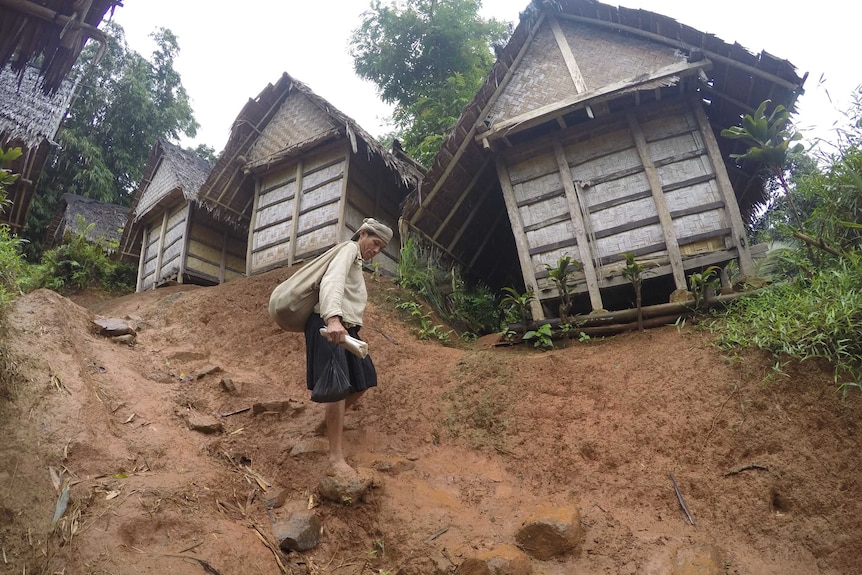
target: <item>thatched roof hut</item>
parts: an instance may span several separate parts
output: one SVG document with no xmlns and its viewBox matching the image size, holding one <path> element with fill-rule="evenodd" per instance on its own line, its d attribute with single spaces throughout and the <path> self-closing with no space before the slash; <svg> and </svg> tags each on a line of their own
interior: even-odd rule
<svg viewBox="0 0 862 575">
<path fill-rule="evenodd" d="M 250 231 L 246 273 L 254 274 L 276 266 L 289 265 L 314 255 L 351 236 L 367 216 L 375 217 L 395 228 L 403 199 L 415 186 L 421 173 L 413 164 L 389 152 L 354 121 L 296 79 L 285 73 L 275 83 L 269 85 L 246 104 L 233 123 L 228 143 L 200 191 L 200 200 L 206 204 L 217 218 Z M 398 258 L 398 241 L 391 243 L 380 259 L 380 267 L 392 269 Z"/>
<path fill-rule="evenodd" d="M 20 147 L 23 153 L 9 168 L 20 177 L 7 191 L 7 197 L 12 203 L 11 207 L 0 216 L 0 222 L 8 224 L 13 231 L 19 231 L 26 223 L 29 208 L 36 182 L 47 159 L 50 150 L 69 105 L 75 87 L 71 80 L 64 80 L 50 97 L 39 88 L 40 82 L 37 69 L 26 67 L 21 75 L 6 67 L 0 68 L 0 147 L 5 149 Z"/>
<path fill-rule="evenodd" d="M 25 75 L 29 64 L 39 62 L 39 88 L 49 95 L 58 91 L 77 60 L 87 40 L 93 38 L 105 46 L 107 40 L 98 27 L 108 10 L 123 4 L 120 0 L 38 0 L 1 0 L 0 5 L 0 69 L 9 66 L 20 78 Z"/>
<path fill-rule="evenodd" d="M 54 246 L 61 244 L 66 234 L 80 234 L 86 232 L 86 239 L 92 242 L 103 240 L 119 242 L 129 211 L 129 207 L 99 201 L 75 194 L 67 193 L 62 195 L 60 212 L 47 226 L 44 248 L 49 249 Z M 92 228 L 88 230 L 84 227 L 91 224 Z"/>
<path fill-rule="evenodd" d="M 562 0 L 530 4 L 485 82 L 453 128 L 418 190 L 405 205 L 404 216 L 408 223 L 478 277 L 497 287 L 520 282 L 540 297 L 533 310 L 536 319 L 552 312 L 539 306 L 560 296 L 548 280 L 546 265 L 555 265 L 564 254 L 584 264 L 573 289 L 590 298 L 585 310 L 603 308 L 613 287 L 629 283 L 620 275 L 624 253 L 631 253 L 651 267 L 653 277 L 668 276 L 678 290 L 686 287 L 686 273 L 703 266 L 738 260 L 744 273 L 751 272 L 744 222 L 765 199 L 762 177 L 755 167 L 739 169 L 729 155 L 746 151 L 743 143 L 720 137 L 720 130 L 738 124 L 742 115 L 753 112 L 763 100 L 792 107 L 804 83 L 790 63 L 765 52 L 757 55 L 656 13 L 607 5 L 591 0 Z"/>
<path fill-rule="evenodd" d="M 244 271 L 245 240 L 244 235 L 215 220 L 199 200 L 199 190 L 212 168 L 209 162 L 163 139 L 159 139 L 152 147 L 142 179 L 136 191 L 120 243 L 121 257 L 139 260 L 138 292 L 171 282 L 213 285 L 242 275 Z"/>
</svg>

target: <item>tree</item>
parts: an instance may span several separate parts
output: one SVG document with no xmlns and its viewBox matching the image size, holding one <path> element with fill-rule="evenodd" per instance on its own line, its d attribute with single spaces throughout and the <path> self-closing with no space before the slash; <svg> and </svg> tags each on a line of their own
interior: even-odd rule
<svg viewBox="0 0 862 575">
<path fill-rule="evenodd" d="M 75 96 L 58 135 L 59 148 L 54 151 L 39 182 L 30 214 L 29 233 L 31 241 L 38 248 L 48 222 L 53 217 L 63 193 L 73 193 L 106 202 L 128 205 L 134 190 L 140 180 L 151 148 L 157 138 L 178 139 L 180 135 L 194 136 L 198 127 L 187 94 L 173 65 L 179 50 L 176 36 L 169 30 L 162 28 L 151 35 L 157 45 L 150 62 L 128 47 L 122 27 L 110 21 L 105 27 L 109 47 L 97 65 L 93 64 L 98 47 L 88 44 L 73 71 L 77 84 Z"/>
<path fill-rule="evenodd" d="M 483 19 L 478 14 L 482 0 L 408 0 L 404 2 L 373 0 L 370 10 L 363 14 L 362 21 L 351 37 L 350 53 L 354 60 L 354 69 L 359 76 L 376 84 L 381 100 L 395 105 L 393 117 L 403 148 L 419 162 L 428 165 L 464 108 L 481 86 L 495 60 L 491 46 L 506 40 L 510 32 L 506 25 L 495 19 Z"/>
</svg>

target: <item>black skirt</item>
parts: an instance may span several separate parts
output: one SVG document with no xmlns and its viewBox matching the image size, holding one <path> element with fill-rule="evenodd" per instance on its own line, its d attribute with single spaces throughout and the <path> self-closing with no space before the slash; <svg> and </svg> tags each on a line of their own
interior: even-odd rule
<svg viewBox="0 0 862 575">
<path fill-rule="evenodd" d="M 319 330 L 326 326 L 320 315 L 312 313 L 305 325 L 307 375 L 307 389 L 312 390 L 315 382 L 319 376 L 327 367 L 331 358 L 338 362 L 343 370 L 349 377 L 351 393 L 361 392 L 377 385 L 377 374 L 370 355 L 360 358 L 344 349 L 341 345 L 330 343 L 320 334 Z M 359 339 L 359 326 L 348 328 L 348 333 L 353 337 Z"/>
</svg>

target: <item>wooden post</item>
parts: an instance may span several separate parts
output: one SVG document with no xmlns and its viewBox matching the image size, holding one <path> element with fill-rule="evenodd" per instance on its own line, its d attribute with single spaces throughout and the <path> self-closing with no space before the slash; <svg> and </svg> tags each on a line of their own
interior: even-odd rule
<svg viewBox="0 0 862 575">
<path fill-rule="evenodd" d="M 253 250 L 255 238 L 255 231 L 260 193 L 261 183 L 258 179 L 255 184 L 252 212 L 250 217 L 246 258 L 246 276 L 249 277 L 252 275 L 253 256 Z"/>
<path fill-rule="evenodd" d="M 698 125 L 706 146 L 707 152 L 720 193 L 725 203 L 725 210 L 728 216 L 733 234 L 733 242 L 737 249 L 738 253 L 740 269 L 743 277 L 752 277 L 756 274 L 748 244 L 746 231 L 741 216 L 737 200 L 726 170 L 717 141 L 701 104 L 699 100 L 691 100 L 692 106 Z"/>
<path fill-rule="evenodd" d="M 153 282 L 153 290 L 157 287 L 160 278 L 163 259 L 163 253 L 167 227 L 169 209 L 165 209 L 162 221 L 159 241 L 157 247 L 157 256 Z"/>
<path fill-rule="evenodd" d="M 345 149 L 344 156 L 344 167 L 342 173 L 342 186 L 338 210 L 338 220 L 336 224 L 336 235 L 335 239 L 336 243 L 349 239 L 353 234 L 344 235 L 347 231 L 345 217 L 347 205 L 348 179 L 350 164 L 350 160 L 352 155 L 348 149 Z M 373 217 L 380 217 L 376 214 L 373 214 Z"/>
<path fill-rule="evenodd" d="M 150 233 L 150 226 L 143 226 L 141 249 L 139 259 L 138 274 L 136 288 L 136 292 L 140 292 L 143 284 L 143 273 L 147 246 Z"/>
<path fill-rule="evenodd" d="M 524 230 L 524 225 L 521 217 L 508 171 L 502 158 L 497 156 L 496 161 L 497 172 L 514 237 L 526 289 L 533 290 L 535 296 L 530 303 L 533 319 L 537 321 L 545 319 L 544 311 L 539 300 L 538 285 L 535 275 L 535 271 L 529 251 L 528 239 Z"/>
<path fill-rule="evenodd" d="M 294 179 L 295 189 L 293 211 L 291 223 L 291 229 L 289 241 L 290 242 L 289 249 L 288 266 L 292 266 L 296 258 L 296 245 L 298 234 L 298 228 L 302 193 L 304 164 L 301 158 L 297 162 L 295 178 Z"/>
<path fill-rule="evenodd" d="M 549 15 L 548 20 L 551 30 L 562 55 L 573 82 L 576 93 L 582 93 L 587 91 L 587 87 L 574 55 L 557 18 L 553 15 Z"/>
<path fill-rule="evenodd" d="M 178 276 L 177 280 L 179 284 L 183 284 L 183 277 L 186 266 L 186 259 L 188 251 L 188 245 L 190 241 L 190 237 L 192 214 L 194 207 L 193 203 L 190 200 L 186 205 L 186 217 L 179 257 L 179 261 Z"/>
<path fill-rule="evenodd" d="M 660 222 L 676 288 L 686 291 L 687 287 L 684 268 L 680 251 L 674 228 L 673 221 L 666 203 L 658 172 L 650 156 L 645 137 L 640 124 L 633 111 L 629 110 L 626 115 L 633 138 L 648 180 Z"/>
<path fill-rule="evenodd" d="M 552 142 L 561 181 L 563 185 L 571 219 L 575 234 L 580 255 L 580 259 L 584 272 L 591 304 L 593 310 L 603 309 L 603 303 L 601 297 L 596 270 L 593 261 L 592 252 L 586 231 L 588 225 L 584 218 L 589 216 L 585 205 L 582 205 L 582 198 L 571 176 L 571 172 L 561 143 L 558 138 Z"/>
</svg>

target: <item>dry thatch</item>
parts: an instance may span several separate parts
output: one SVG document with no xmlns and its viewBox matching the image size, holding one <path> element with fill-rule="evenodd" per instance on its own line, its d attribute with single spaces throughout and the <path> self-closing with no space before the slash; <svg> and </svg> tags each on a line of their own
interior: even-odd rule
<svg viewBox="0 0 862 575">
<path fill-rule="evenodd" d="M 136 258 L 140 252 L 140 242 L 145 216 L 158 209 L 181 200 L 198 201 L 200 188 L 212 168 L 209 162 L 163 139 L 159 139 L 152 147 L 144 173 L 133 198 L 120 242 L 120 253 L 123 257 Z M 151 186 L 157 173 L 161 174 L 159 181 L 160 189 L 152 190 Z"/>
<path fill-rule="evenodd" d="M 254 194 L 253 170 L 264 170 L 269 166 L 296 156 L 310 149 L 338 139 L 349 138 L 354 155 L 364 150 L 369 160 L 378 162 L 400 180 L 400 185 L 409 190 L 414 189 L 421 175 L 414 164 L 396 156 L 387 150 L 355 122 L 309 88 L 286 73 L 274 84 L 270 84 L 255 98 L 249 100 L 233 123 L 227 145 L 200 191 L 199 200 L 212 211 L 215 217 L 242 227 L 248 223 Z M 260 135 L 277 114 L 284 101 L 294 92 L 302 93 L 326 117 L 326 125 L 316 127 L 312 138 L 284 147 L 278 147 L 261 162 L 250 163 L 249 156 Z"/>
<path fill-rule="evenodd" d="M 712 65 L 708 72 L 675 81 L 672 87 L 648 84 L 620 89 L 603 100 L 611 112 L 624 110 L 645 102 L 677 96 L 685 89 L 699 96 L 718 140 L 743 217 L 749 217 L 765 199 L 762 180 L 756 169 L 740 170 L 729 157 L 731 153 L 745 153 L 745 144 L 720 137 L 720 130 L 739 123 L 741 115 L 753 112 L 766 98 L 792 109 L 804 82 L 789 62 L 766 53 L 752 54 L 738 44 L 730 44 L 656 13 L 607 5 L 591 0 L 557 0 L 553 2 L 535 2 L 528 7 L 507 45 L 498 53 L 498 59 L 484 84 L 464 111 L 445 141 L 419 188 L 406 202 L 403 216 L 412 226 L 431 238 L 438 236 L 450 221 L 463 221 L 467 218 L 456 211 L 468 212 L 476 202 L 495 203 L 499 194 L 487 193 L 487 189 L 499 186 L 493 160 L 494 155 L 476 136 L 493 129 L 493 108 L 539 26 L 549 14 L 559 21 L 615 34 L 620 38 L 635 38 L 668 47 L 692 64 L 706 57 Z M 469 263 L 471 253 L 498 224 L 493 215 L 504 209 L 500 200 L 496 209 L 479 209 L 469 228 L 478 232 L 458 234 L 458 241 L 438 246 L 461 262 Z M 513 144 L 529 141 L 538 122 L 544 120 L 543 130 L 558 129 L 547 121 L 565 123 L 561 113 L 552 113 L 529 126 L 515 126 L 507 133 L 505 142 Z M 510 244 L 511 240 L 502 232 L 491 239 L 491 243 Z M 475 190 L 472 199 L 464 200 L 459 197 L 468 189 Z"/>
<path fill-rule="evenodd" d="M 74 194 L 67 193 L 61 197 L 61 211 L 47 227 L 44 249 L 48 249 L 61 243 L 66 234 L 80 234 L 86 232 L 86 239 L 93 242 L 101 240 L 118 241 L 129 212 L 129 208 L 110 203 L 102 202 Z M 82 222 L 84 226 L 93 225 L 91 229 L 87 230 L 81 226 Z"/>
<path fill-rule="evenodd" d="M 56 91 L 48 97 L 39 87 L 39 78 L 37 70 L 31 67 L 24 68 L 24 74 L 17 74 L 8 67 L 0 68 L 0 148 L 21 147 L 23 155 L 8 168 L 20 176 L 17 182 L 7 189 L 7 197 L 12 203 L 11 207 L 0 216 L 0 222 L 8 223 L 14 231 L 20 230 L 25 224 L 36 181 L 40 174 L 72 96 L 74 85 L 71 80 L 64 80 Z"/>
<path fill-rule="evenodd" d="M 0 0 L 0 69 L 10 64 L 13 71 L 23 76 L 28 65 L 38 60 L 40 64 L 40 87 L 47 94 L 52 94 L 59 90 L 78 58 L 87 40 L 92 37 L 105 46 L 106 40 L 102 32 L 97 29 L 108 10 L 123 4 L 119 0 L 17 0 Z"/>
</svg>

